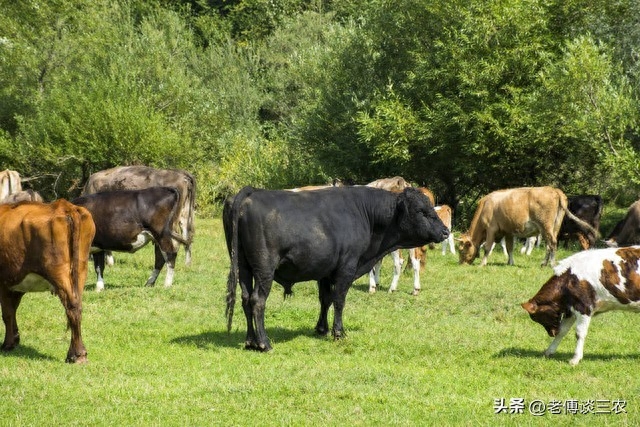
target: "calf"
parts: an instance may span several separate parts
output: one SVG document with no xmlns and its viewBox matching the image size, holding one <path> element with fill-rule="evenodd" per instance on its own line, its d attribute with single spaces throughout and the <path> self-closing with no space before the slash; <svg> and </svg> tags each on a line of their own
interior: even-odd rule
<svg viewBox="0 0 640 427">
<path fill-rule="evenodd" d="M 290 294 L 293 284 L 302 281 L 317 280 L 319 289 L 320 315 L 315 330 L 323 336 L 329 332 L 327 315 L 330 305 L 334 306 L 333 334 L 336 339 L 343 335 L 342 314 L 347 293 L 353 281 L 370 270 L 385 254 L 400 248 L 410 248 L 444 240 L 450 234 L 437 216 L 430 201 L 418 189 L 408 188 L 398 194 L 379 189 L 364 186 L 331 188 L 305 192 L 271 191 L 245 187 L 234 197 L 225 202 L 223 217 L 224 230 L 231 263 L 228 281 L 227 308 L 228 328 L 231 328 L 236 290 L 239 281 L 242 292 L 242 305 L 247 323 L 246 347 L 265 351 L 272 349 L 264 325 L 264 310 L 273 280 L 284 286 L 285 294 Z"/>
<path fill-rule="evenodd" d="M 575 352 L 569 363 L 576 366 L 583 357 L 584 344 L 591 318 L 595 315 L 610 310 L 621 310 L 640 311 L 640 245 L 634 247 L 598 249 L 579 252 L 561 261 L 554 270 L 554 275 L 547 281 L 533 298 L 521 305 L 529 314 L 531 319 L 541 324 L 554 339 L 543 355 L 548 356 L 554 354 L 561 341 L 575 322 L 577 342 Z"/>
<path fill-rule="evenodd" d="M 173 187 L 152 187 L 146 189 L 99 192 L 74 199 L 73 203 L 87 208 L 91 213 L 96 226 L 96 232 L 92 247 L 94 265 L 97 276 L 96 291 L 104 290 L 104 281 L 105 251 L 135 252 L 146 245 L 149 241 L 153 241 L 155 249 L 155 268 L 146 283 L 147 287 L 154 285 L 161 270 L 166 262 L 167 270 L 164 286 L 171 287 L 173 278 L 175 262 L 179 243 L 186 244 L 185 240 L 173 231 L 178 217 L 179 207 L 179 192 Z"/>
<path fill-rule="evenodd" d="M 86 279 L 90 246 L 95 232 L 95 227 L 90 214 L 85 208 L 75 206 L 64 200 L 59 200 L 49 204 L 27 202 L 0 205 L 0 302 L 5 329 L 5 337 L 1 349 L 6 352 L 14 349 L 21 341 L 15 313 L 25 292 L 50 291 L 59 297 L 65 309 L 71 334 L 71 342 L 66 358 L 67 362 L 86 362 L 87 354 L 81 335 L 82 296 Z"/>
</svg>

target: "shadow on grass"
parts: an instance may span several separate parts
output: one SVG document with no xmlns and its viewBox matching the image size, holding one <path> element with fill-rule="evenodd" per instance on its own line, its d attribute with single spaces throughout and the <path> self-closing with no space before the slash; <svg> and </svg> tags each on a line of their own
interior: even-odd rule
<svg viewBox="0 0 640 427">
<path fill-rule="evenodd" d="M 544 358 L 543 353 L 544 349 L 536 350 L 510 347 L 502 350 L 493 356 L 496 358 L 509 358 L 513 357 L 518 358 Z M 640 353 L 627 354 L 615 353 L 601 354 L 585 353 L 583 359 L 584 360 L 606 361 L 625 360 L 640 360 Z M 573 352 L 557 352 L 548 359 L 567 362 L 573 357 Z"/>
<path fill-rule="evenodd" d="M 206 349 L 213 347 L 220 347 L 233 348 L 244 347 L 244 342 L 247 333 L 243 330 L 231 331 L 233 332 L 221 331 L 210 331 L 195 335 L 185 336 L 172 339 L 171 343 L 183 345 L 195 346 L 199 348 Z M 267 334 L 273 345 L 279 343 L 290 341 L 298 337 L 303 336 L 321 339 L 326 339 L 326 337 L 317 335 L 312 328 L 289 329 L 279 328 L 267 328 Z"/>
<path fill-rule="evenodd" d="M 37 360 L 47 360 L 54 361 L 58 359 L 48 355 L 42 354 L 37 350 L 31 347 L 20 344 L 20 345 L 10 351 L 0 351 L 0 356 L 5 357 L 20 358 Z"/>
</svg>

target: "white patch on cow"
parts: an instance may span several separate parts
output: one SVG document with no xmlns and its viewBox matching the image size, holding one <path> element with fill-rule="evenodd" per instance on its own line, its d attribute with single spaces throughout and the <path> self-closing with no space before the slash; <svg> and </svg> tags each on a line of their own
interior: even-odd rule
<svg viewBox="0 0 640 427">
<path fill-rule="evenodd" d="M 588 250 L 579 252 L 563 260 L 553 269 L 556 276 L 560 276 L 570 268 L 570 272 L 574 275 L 581 281 L 587 281 L 592 285 L 597 297 L 597 304 L 593 312 L 603 312 L 616 309 L 640 311 L 640 301 L 627 304 L 623 304 L 609 292 L 601 282 L 601 277 L 603 262 L 607 260 L 614 264 L 620 272 L 621 270 L 621 264 L 627 261 L 615 253 L 620 249 L 616 248 L 606 248 L 608 249 Z M 619 275 L 621 282 L 615 286 L 622 292 L 626 292 L 626 279 Z M 638 264 L 633 268 L 638 269 Z"/>
<path fill-rule="evenodd" d="M 10 288 L 13 291 L 26 293 L 27 292 L 40 292 L 49 291 L 53 292 L 54 288 L 48 281 L 41 276 L 37 274 L 33 273 L 28 273 L 22 282 Z"/>
<path fill-rule="evenodd" d="M 167 269 L 165 279 L 164 285 L 166 289 L 172 286 L 173 279 L 174 273 L 174 268 L 170 267 L 172 266 L 167 265 Z"/>
<path fill-rule="evenodd" d="M 148 243 L 153 240 L 152 236 L 149 232 L 145 230 L 136 236 L 136 240 L 131 243 L 132 247 L 132 252 L 134 252 L 143 247 Z"/>
</svg>

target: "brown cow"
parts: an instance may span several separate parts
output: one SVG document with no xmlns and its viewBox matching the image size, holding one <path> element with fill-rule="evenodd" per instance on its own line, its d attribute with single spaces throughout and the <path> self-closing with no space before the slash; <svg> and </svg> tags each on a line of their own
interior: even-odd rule
<svg viewBox="0 0 640 427">
<path fill-rule="evenodd" d="M 86 209 L 71 204 L 62 199 L 49 204 L 27 202 L 0 205 L 0 301 L 5 329 L 5 337 L 1 349 L 9 352 L 19 344 L 20 336 L 15 314 L 25 292 L 50 291 L 59 297 L 65 309 L 71 333 L 71 340 L 66 362 L 85 362 L 87 354 L 81 335 L 82 296 L 87 274 L 87 268 L 90 248 L 95 232 L 95 227 L 90 214 Z"/>
<path fill-rule="evenodd" d="M 8 170 L 0 171 L 0 200 L 2 200 L 11 194 L 15 193 L 22 190 L 20 176 L 18 172 L 12 170 Z"/>
<path fill-rule="evenodd" d="M 513 247 L 514 237 L 529 237 L 541 233 L 546 242 L 547 247 L 546 256 L 542 265 L 555 265 L 555 254 L 557 247 L 557 236 L 565 214 L 586 230 L 597 235 L 597 231 L 569 211 L 567 197 L 561 190 L 551 187 L 525 187 L 495 191 L 482 198 L 479 203 L 468 232 L 460 237 L 459 252 L 460 263 L 466 263 L 471 264 L 479 254 L 480 245 L 484 242 L 484 255 L 480 265 L 484 266 L 495 242 L 505 237 L 509 265 L 513 265 Z"/>
<path fill-rule="evenodd" d="M 0 203 L 16 203 L 24 201 L 43 202 L 44 201 L 40 194 L 33 190 L 29 189 L 27 190 L 23 190 L 13 193 L 9 195 L 3 199 L 1 199 Z"/>
<path fill-rule="evenodd" d="M 181 234 L 185 247 L 185 261 L 186 265 L 191 265 L 191 247 L 195 230 L 194 221 L 196 193 L 196 181 L 194 176 L 187 171 L 171 169 L 157 169 L 145 166 L 121 166 L 95 173 L 91 175 L 84 187 L 81 195 L 86 195 L 104 191 L 125 190 L 139 190 L 151 187 L 173 187 L 177 189 L 180 195 L 177 228 L 176 233 Z"/>
</svg>

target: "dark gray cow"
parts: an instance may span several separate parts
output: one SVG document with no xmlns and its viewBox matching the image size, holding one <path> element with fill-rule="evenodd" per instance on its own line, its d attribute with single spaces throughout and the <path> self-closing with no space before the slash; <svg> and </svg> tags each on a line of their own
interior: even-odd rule
<svg viewBox="0 0 640 427">
<path fill-rule="evenodd" d="M 155 248 L 155 263 L 153 272 L 147 281 L 147 286 L 153 286 L 163 266 L 167 263 L 167 272 L 165 278 L 165 287 L 170 287 L 172 283 L 178 243 L 184 243 L 182 237 L 173 232 L 177 220 L 179 207 L 179 194 L 175 188 L 165 187 L 154 187 L 141 190 L 127 190 L 103 192 L 82 196 L 73 200 L 73 204 L 85 207 L 91 214 L 95 223 L 96 231 L 92 246 L 92 251 L 97 278 L 96 291 L 104 290 L 104 279 L 105 251 L 119 251 L 133 253 L 144 246 L 153 240 Z"/>
<path fill-rule="evenodd" d="M 92 194 L 103 191 L 126 190 L 138 190 L 156 186 L 173 187 L 179 191 L 179 217 L 175 225 L 176 231 L 180 233 L 185 246 L 185 262 L 188 266 L 191 262 L 191 247 L 195 230 L 194 219 L 196 192 L 196 181 L 194 176 L 187 171 L 174 169 L 158 169 L 146 166 L 120 166 L 94 173 L 89 178 L 83 189 L 82 195 Z"/>
<path fill-rule="evenodd" d="M 355 279 L 369 272 L 376 262 L 391 251 L 401 248 L 411 248 L 442 241 L 449 235 L 449 231 L 439 219 L 430 201 L 418 189 L 408 188 L 398 194 L 379 189 L 364 186 L 331 188 L 305 192 L 271 191 L 245 187 L 234 197 L 226 201 L 223 214 L 223 224 L 231 262 L 228 284 L 227 307 L 228 327 L 231 328 L 238 280 L 242 291 L 242 304 L 247 323 L 246 347 L 266 351 L 272 349 L 264 327 L 265 304 L 274 280 L 283 286 L 287 295 L 295 282 L 317 280 L 319 289 L 320 315 L 315 330 L 323 336 L 329 332 L 327 316 L 330 305 L 334 306 L 333 334 L 336 339 L 343 335 L 342 315 L 347 292 Z"/>
</svg>

